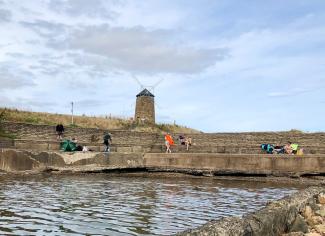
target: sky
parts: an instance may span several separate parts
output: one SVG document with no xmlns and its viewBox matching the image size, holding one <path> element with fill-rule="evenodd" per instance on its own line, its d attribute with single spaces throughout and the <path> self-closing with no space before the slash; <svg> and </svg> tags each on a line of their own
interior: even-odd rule
<svg viewBox="0 0 325 236">
<path fill-rule="evenodd" d="M 69 114 L 73 100 L 75 114 L 96 116 L 109 115 L 128 118 L 134 116 L 136 94 L 140 92 L 143 86 L 149 88 L 155 94 L 156 118 L 157 123 L 174 123 L 207 132 L 274 131 L 297 129 L 308 132 L 325 131 L 325 0 L 251 0 L 247 1 L 231 0 L 152 0 L 148 1 L 128 0 L 0 0 L 0 106 L 35 111 Z"/>
</svg>

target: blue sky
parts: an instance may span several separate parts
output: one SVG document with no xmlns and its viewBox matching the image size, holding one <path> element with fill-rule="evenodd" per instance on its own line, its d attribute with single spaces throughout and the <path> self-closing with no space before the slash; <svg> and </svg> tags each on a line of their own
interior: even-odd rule
<svg viewBox="0 0 325 236">
<path fill-rule="evenodd" d="M 40 0 L 30 1 L 0 0 L 0 106 L 57 113 L 70 113 L 70 102 L 74 101 L 76 114 L 97 115 L 110 114 L 123 117 L 132 117 L 134 113 L 135 95 L 141 90 L 134 77 L 138 78 L 146 87 L 164 79 L 154 90 L 156 102 L 156 121 L 166 123 L 176 123 L 208 132 L 239 131 L 274 131 L 296 129 L 307 131 L 325 131 L 325 0 L 292 0 L 252 1 L 211 0 L 195 1 L 183 0 L 167 1 L 163 0 L 141 1 L 115 0 Z"/>
</svg>

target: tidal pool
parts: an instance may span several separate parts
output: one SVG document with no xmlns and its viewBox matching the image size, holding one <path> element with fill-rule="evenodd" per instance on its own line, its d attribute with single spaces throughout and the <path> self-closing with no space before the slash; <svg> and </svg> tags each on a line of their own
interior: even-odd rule
<svg viewBox="0 0 325 236">
<path fill-rule="evenodd" d="M 298 187 L 262 183 L 239 181 L 222 181 L 206 177 L 147 177 L 113 176 L 105 174 L 87 174 L 85 175 L 53 175 L 17 176 L 1 176 L 0 181 L 0 235 L 168 235 L 199 226 L 212 219 L 217 219 L 227 216 L 239 216 L 256 210 L 264 206 L 269 201 L 279 199 L 296 191 Z"/>
</svg>

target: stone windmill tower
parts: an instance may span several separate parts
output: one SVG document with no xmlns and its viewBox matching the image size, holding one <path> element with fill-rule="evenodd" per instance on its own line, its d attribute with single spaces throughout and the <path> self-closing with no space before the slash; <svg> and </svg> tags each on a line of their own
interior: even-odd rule
<svg viewBox="0 0 325 236">
<path fill-rule="evenodd" d="M 135 119 L 137 122 L 146 123 L 155 123 L 155 105 L 154 98 L 155 96 L 147 89 L 143 89 L 140 93 L 136 95 L 136 100 L 135 115 Z"/>
<path fill-rule="evenodd" d="M 147 123 L 154 124 L 155 122 L 155 99 L 154 101 L 155 96 L 153 94 L 154 89 L 158 84 L 162 82 L 163 79 L 162 79 L 152 86 L 147 86 L 151 91 L 148 89 L 142 84 L 140 82 L 134 75 L 133 77 L 137 82 L 140 86 L 142 90 L 140 93 L 136 95 L 136 100 L 135 115 L 134 117 L 135 121 L 142 123 Z"/>
</svg>

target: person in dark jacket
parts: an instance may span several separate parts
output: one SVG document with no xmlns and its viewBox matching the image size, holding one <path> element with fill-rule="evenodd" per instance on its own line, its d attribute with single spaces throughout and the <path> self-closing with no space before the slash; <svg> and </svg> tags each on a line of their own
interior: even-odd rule
<svg viewBox="0 0 325 236">
<path fill-rule="evenodd" d="M 110 146 L 112 142 L 111 135 L 109 132 L 105 132 L 104 134 L 103 141 L 105 142 L 103 142 L 105 146 L 105 148 L 104 152 L 109 152 L 110 150 Z"/>
<path fill-rule="evenodd" d="M 57 139 L 62 140 L 64 131 L 64 127 L 61 123 L 56 126 L 56 130 L 58 137 L 57 135 Z"/>
</svg>

